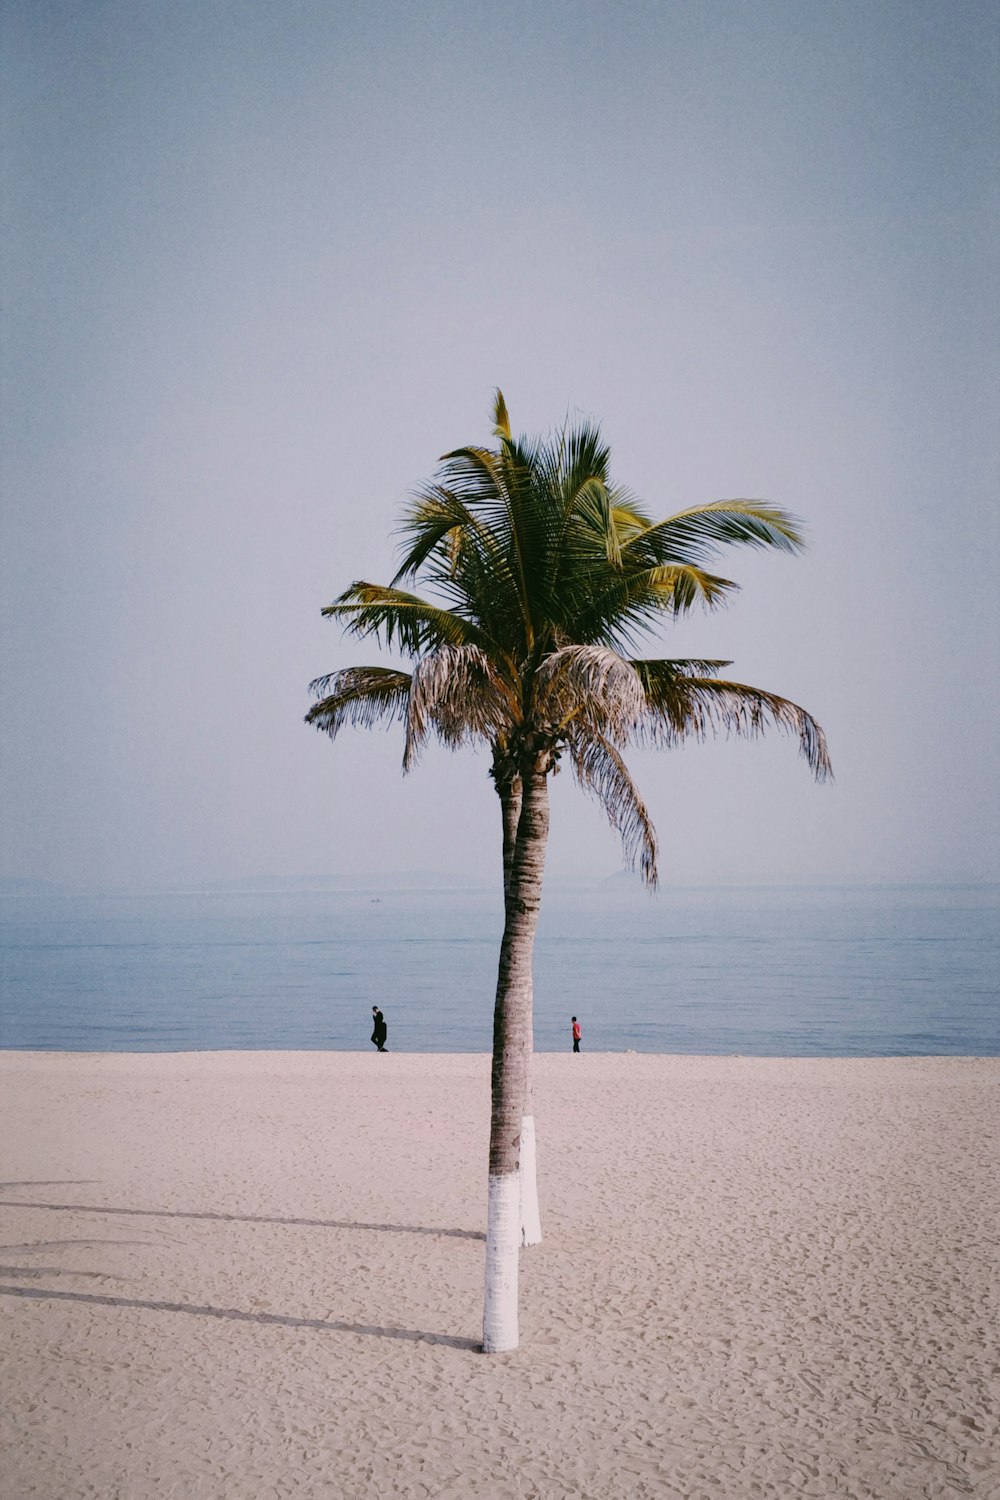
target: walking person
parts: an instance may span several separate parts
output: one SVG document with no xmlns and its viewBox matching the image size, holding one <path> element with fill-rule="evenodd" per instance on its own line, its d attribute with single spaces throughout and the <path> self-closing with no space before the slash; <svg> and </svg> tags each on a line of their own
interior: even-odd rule
<svg viewBox="0 0 1000 1500">
<path fill-rule="evenodd" d="M 387 1025 L 383 1013 L 377 1006 L 373 1006 L 373 1031 L 370 1039 L 380 1053 L 387 1050 L 385 1045 L 387 1038 Z"/>
<path fill-rule="evenodd" d="M 582 1035 L 581 1027 L 576 1016 L 572 1016 L 572 1049 L 574 1053 L 580 1053 L 580 1043 Z"/>
</svg>

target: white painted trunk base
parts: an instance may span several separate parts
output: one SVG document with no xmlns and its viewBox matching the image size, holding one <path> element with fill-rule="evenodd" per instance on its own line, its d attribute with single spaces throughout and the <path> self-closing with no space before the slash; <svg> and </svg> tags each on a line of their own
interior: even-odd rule
<svg viewBox="0 0 1000 1500">
<path fill-rule="evenodd" d="M 520 1202 L 521 1244 L 527 1246 L 541 1243 L 542 1237 L 537 1189 L 536 1162 L 536 1138 L 534 1117 L 529 1115 L 522 1118 L 520 1149 Z"/>
<path fill-rule="evenodd" d="M 489 1176 L 486 1243 L 483 1348 L 485 1353 L 502 1352 L 517 1348 L 519 1340 L 518 1317 L 518 1261 L 520 1238 L 520 1190 L 519 1173 Z"/>
</svg>

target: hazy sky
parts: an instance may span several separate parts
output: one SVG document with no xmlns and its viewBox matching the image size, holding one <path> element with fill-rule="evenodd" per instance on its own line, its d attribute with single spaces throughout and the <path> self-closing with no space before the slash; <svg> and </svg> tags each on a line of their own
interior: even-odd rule
<svg viewBox="0 0 1000 1500">
<path fill-rule="evenodd" d="M 658 3 L 350 3 L 266 0 L 8 0 L 3 10 L 3 195 L 2 876 L 113 886 L 427 867 L 488 876 L 498 871 L 499 814 L 484 758 L 433 750 L 403 779 L 401 732 L 346 732 L 334 745 L 302 723 L 309 679 L 342 664 L 379 659 L 373 644 L 344 641 L 318 611 L 354 579 L 391 577 L 400 504 L 451 446 L 488 439 L 492 389 L 503 387 L 517 429 L 537 432 L 576 412 L 601 420 L 620 477 L 659 515 L 716 497 L 765 496 L 805 519 L 811 547 L 804 559 L 731 553 L 720 567 L 745 587 L 725 613 L 695 616 L 650 645 L 650 654 L 732 657 L 731 675 L 800 701 L 826 726 L 838 780 L 817 788 L 791 742 L 716 743 L 634 761 L 660 834 L 667 883 L 1000 879 L 998 408 L 1000 12 L 993 0 L 662 0 Z M 566 774 L 554 784 L 551 871 L 599 877 L 619 867 L 615 839 Z"/>
</svg>

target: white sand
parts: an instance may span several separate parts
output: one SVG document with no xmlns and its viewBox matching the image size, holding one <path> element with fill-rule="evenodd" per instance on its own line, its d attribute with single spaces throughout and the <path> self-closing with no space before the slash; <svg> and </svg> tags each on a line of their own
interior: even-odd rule
<svg viewBox="0 0 1000 1500">
<path fill-rule="evenodd" d="M 873 1497 L 1000 1496 L 999 1059 L 798 1060 L 569 1054 L 537 1058 L 537 1103 L 544 1244 L 521 1255 L 522 1349 L 490 1359 L 478 1351 L 489 1103 L 486 1057 L 300 1053 L 97 1055 L 0 1053 L 0 1494 L 6 1499 L 269 1497 L 682 1497 L 707 1500 L 802 1496 Z"/>
</svg>

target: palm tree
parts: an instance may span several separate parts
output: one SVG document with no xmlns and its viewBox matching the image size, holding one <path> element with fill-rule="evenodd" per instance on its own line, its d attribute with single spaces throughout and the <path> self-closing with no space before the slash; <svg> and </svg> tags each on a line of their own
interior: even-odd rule
<svg viewBox="0 0 1000 1500">
<path fill-rule="evenodd" d="M 416 495 L 405 516 L 403 560 L 390 586 L 357 582 L 323 611 L 357 636 L 373 636 L 414 663 L 412 672 L 382 667 L 346 668 L 311 684 L 318 698 L 306 719 L 333 737 L 346 723 L 365 727 L 396 719 L 405 725 L 404 769 L 411 769 L 431 733 L 451 748 L 485 744 L 502 809 L 505 911 L 494 1015 L 484 1338 L 487 1353 L 517 1345 L 517 1264 L 519 1243 L 541 1236 L 531 1219 L 531 1195 L 522 1209 L 522 1179 L 533 1189 L 534 1167 L 521 1158 L 535 1137 L 531 1112 L 532 958 L 548 832 L 548 778 L 565 756 L 582 788 L 595 796 L 622 837 L 626 858 L 651 886 L 657 881 L 657 844 L 648 812 L 626 766 L 623 752 L 636 743 L 664 747 L 721 730 L 752 738 L 769 726 L 793 733 L 818 780 L 830 772 L 823 732 L 808 712 L 778 695 L 717 676 L 727 662 L 636 658 L 635 641 L 662 618 L 723 601 L 737 586 L 705 567 L 724 544 L 769 546 L 795 552 L 802 541 L 794 519 L 761 501 L 718 501 L 653 523 L 632 496 L 610 479 L 610 456 L 596 426 L 565 427 L 551 439 L 514 439 L 500 392 L 494 407 L 495 450 L 470 446 L 445 456 L 438 479 Z M 431 589 L 434 599 L 401 588 L 415 578 Z"/>
</svg>

